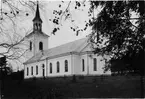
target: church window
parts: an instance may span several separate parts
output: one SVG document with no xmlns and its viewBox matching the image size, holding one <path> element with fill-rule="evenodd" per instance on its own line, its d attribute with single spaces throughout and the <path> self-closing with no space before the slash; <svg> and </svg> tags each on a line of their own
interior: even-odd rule
<svg viewBox="0 0 145 99">
<path fill-rule="evenodd" d="M 36 66 L 36 76 L 38 73 L 38 66 Z"/>
<path fill-rule="evenodd" d="M 82 60 L 82 71 L 86 70 L 85 69 L 85 63 L 83 58 Z"/>
<path fill-rule="evenodd" d="M 50 73 L 52 73 L 52 63 L 50 63 Z"/>
<path fill-rule="evenodd" d="M 32 49 L 32 42 L 30 40 L 30 52 Z"/>
<path fill-rule="evenodd" d="M 93 59 L 94 71 L 97 71 L 97 59 L 95 58 Z"/>
<path fill-rule="evenodd" d="M 41 30 L 41 24 L 39 22 L 38 29 Z"/>
<path fill-rule="evenodd" d="M 33 67 L 31 67 L 31 75 L 33 75 Z"/>
<path fill-rule="evenodd" d="M 59 66 L 59 62 L 57 62 L 57 72 L 58 74 L 60 69 Z"/>
<path fill-rule="evenodd" d="M 43 50 L 43 43 L 41 42 L 39 42 L 39 50 Z"/>
<path fill-rule="evenodd" d="M 68 62 L 69 61 L 65 60 L 65 72 L 68 72 Z"/>
<path fill-rule="evenodd" d="M 29 74 L 29 68 L 27 66 L 27 77 Z"/>
</svg>

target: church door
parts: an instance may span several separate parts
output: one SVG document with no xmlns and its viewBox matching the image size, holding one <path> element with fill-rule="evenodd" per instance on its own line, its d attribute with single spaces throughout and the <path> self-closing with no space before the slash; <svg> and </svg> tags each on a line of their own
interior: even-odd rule
<svg viewBox="0 0 145 99">
<path fill-rule="evenodd" d="M 43 78 L 45 75 L 45 69 L 43 67 Z"/>
<path fill-rule="evenodd" d="M 43 63 L 42 68 L 42 76 L 45 77 L 45 67 Z"/>
</svg>

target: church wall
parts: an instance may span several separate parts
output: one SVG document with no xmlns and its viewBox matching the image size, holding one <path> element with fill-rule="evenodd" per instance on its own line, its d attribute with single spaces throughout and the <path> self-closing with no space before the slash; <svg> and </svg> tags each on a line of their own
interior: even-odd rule
<svg viewBox="0 0 145 99">
<path fill-rule="evenodd" d="M 98 75 L 107 74 L 111 74 L 111 72 L 107 71 L 109 72 L 104 73 L 104 69 L 103 69 L 105 65 L 105 61 L 104 61 L 102 56 L 98 56 L 93 54 L 89 55 L 88 56 L 89 63 L 88 61 L 89 67 L 89 74 L 92 75 Z M 94 67 L 93 58 L 96 58 L 97 60 L 97 69 L 98 70 L 94 71 Z"/>
<path fill-rule="evenodd" d="M 73 70 L 74 72 L 73 73 L 77 75 L 80 73 L 81 66 L 79 65 L 81 65 L 80 62 L 80 56 L 78 55 L 74 55 L 76 54 L 72 55 L 74 63 L 73 66 Z"/>
<path fill-rule="evenodd" d="M 46 65 L 46 60 L 43 61 L 35 62 L 36 63 L 31 63 L 27 65 L 25 65 L 25 69 L 24 72 L 25 70 L 24 74 L 24 78 L 28 78 L 39 77 L 43 77 L 42 66 L 43 63 L 45 67 L 44 66 L 45 70 L 45 77 L 47 73 L 46 68 L 47 68 Z M 36 66 L 38 66 L 38 74 L 36 74 Z M 29 74 L 27 77 L 27 66 L 29 69 Z M 31 67 L 33 67 L 33 75 L 31 74 L 32 70 L 31 72 Z"/>
<path fill-rule="evenodd" d="M 38 53 L 40 51 L 39 48 L 39 42 L 43 42 L 43 50 L 47 50 L 48 48 L 48 38 L 40 35 L 35 35 L 35 53 Z"/>
<path fill-rule="evenodd" d="M 34 37 L 33 36 L 30 38 L 26 38 L 24 42 L 25 49 L 28 51 L 25 53 L 25 58 L 26 60 L 31 58 L 34 54 Z M 30 52 L 30 40 L 32 43 L 32 50 Z"/>
<path fill-rule="evenodd" d="M 46 66 L 48 66 L 47 70 L 48 74 L 48 77 L 61 76 L 67 75 L 71 75 L 72 74 L 72 70 L 71 66 L 72 64 L 71 59 L 71 55 L 67 55 L 69 56 L 65 56 L 52 59 L 48 59 L 47 61 L 48 65 Z M 68 62 L 68 72 L 65 72 L 65 66 L 64 61 L 67 60 Z M 58 74 L 57 71 L 57 61 L 58 61 L 60 65 L 58 66 L 60 66 L 60 70 Z M 50 63 L 52 63 L 52 73 L 50 73 Z"/>
<path fill-rule="evenodd" d="M 80 75 L 86 75 L 88 72 L 88 67 L 87 69 L 88 65 L 88 61 L 87 54 L 83 54 L 85 55 L 81 55 L 80 58 Z M 84 58 L 84 72 L 83 69 L 83 65 L 82 61 Z"/>
</svg>

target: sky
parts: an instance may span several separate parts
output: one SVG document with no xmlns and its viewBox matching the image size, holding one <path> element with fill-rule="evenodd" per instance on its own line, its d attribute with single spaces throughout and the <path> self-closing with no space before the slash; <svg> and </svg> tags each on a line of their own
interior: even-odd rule
<svg viewBox="0 0 145 99">
<path fill-rule="evenodd" d="M 58 4 L 60 4 L 60 1 L 46 1 L 44 2 L 46 6 L 45 10 L 41 9 L 40 10 L 40 14 L 42 15 L 40 15 L 43 21 L 42 28 L 43 31 L 50 36 L 49 39 L 49 48 L 51 48 L 65 43 L 79 39 L 84 37 L 90 33 L 90 31 L 89 30 L 82 32 L 77 36 L 76 37 L 76 32 L 73 32 L 70 28 L 70 26 L 73 24 L 68 20 L 70 19 L 63 21 L 62 22 L 62 26 L 61 26 L 59 31 L 58 32 L 57 31 L 55 35 L 51 34 L 52 30 L 55 26 L 56 25 L 52 24 L 53 23 L 48 20 L 52 18 L 53 17 L 55 16 L 52 14 L 54 9 L 58 9 Z M 88 20 L 88 7 L 87 5 L 84 9 L 84 11 L 80 11 L 73 9 L 74 7 L 73 8 L 74 2 L 73 0 L 71 6 L 70 4 L 70 9 L 72 16 L 72 17 L 76 22 L 75 21 L 76 25 L 77 25 L 81 27 L 82 25 L 83 27 L 85 23 L 83 22 L 86 20 Z M 63 7 L 65 9 L 67 7 L 68 1 L 63 2 L 65 3 Z"/>
<path fill-rule="evenodd" d="M 75 20 L 75 24 L 72 24 L 69 19 L 67 20 L 62 20 L 62 26 L 60 26 L 60 30 L 55 33 L 57 34 L 54 35 L 51 33 L 53 29 L 53 28 L 57 27 L 48 19 L 52 19 L 54 17 L 53 12 L 54 9 L 59 9 L 58 6 L 61 2 L 60 0 L 50 1 L 47 0 L 43 1 L 39 0 L 40 7 L 39 12 L 40 10 L 40 16 L 43 22 L 42 27 L 42 31 L 48 35 L 50 35 L 48 45 L 49 43 L 49 48 L 51 48 L 67 43 L 75 40 L 80 39 L 87 36 L 89 33 L 90 35 L 90 29 L 85 30 L 87 31 L 80 32 L 78 36 L 76 36 L 76 32 L 72 31 L 70 28 L 70 26 L 75 25 L 81 27 L 79 28 L 83 28 L 85 24 L 85 21 L 88 20 L 88 13 L 89 5 L 87 1 L 86 0 L 86 5 L 85 7 L 79 10 L 75 10 L 74 7 L 74 1 L 71 1 L 71 3 L 69 7 L 70 11 L 71 14 L 73 19 Z M 17 24 L 15 26 L 18 33 L 18 35 L 22 35 L 24 36 L 26 32 L 29 33 L 31 32 L 33 27 L 33 23 L 32 21 L 35 15 L 35 11 L 30 11 L 26 8 L 23 8 L 24 11 L 25 9 L 27 13 L 28 10 L 29 15 L 27 16 L 23 16 L 24 13 L 20 14 L 23 15 L 14 20 Z M 68 5 L 69 1 L 64 1 L 64 2 L 61 7 L 62 10 L 66 9 L 66 8 Z M 15 71 L 18 69 L 22 69 L 23 67 L 21 66 L 13 65 L 14 72 Z M 13 31 L 13 27 L 11 30 L 11 26 L 7 26 L 10 27 L 9 30 L 9 31 Z M 22 7 L 17 4 L 17 7 Z M 8 40 L 6 41 L 9 41 L 9 37 Z M 84 0 L 80 1 L 83 2 L 83 1 Z M 15 35 L 14 38 L 15 40 Z M 36 8 L 35 6 L 34 8 Z M 1 48 L 0 50 L 1 52 Z M 83 9 L 83 12 L 82 10 Z"/>
</svg>

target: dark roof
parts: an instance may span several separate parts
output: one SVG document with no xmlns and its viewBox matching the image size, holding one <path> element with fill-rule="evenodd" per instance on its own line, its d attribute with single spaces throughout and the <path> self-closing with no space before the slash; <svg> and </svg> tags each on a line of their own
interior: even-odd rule
<svg viewBox="0 0 145 99">
<path fill-rule="evenodd" d="M 38 2 L 37 4 L 36 13 L 34 18 L 33 21 L 37 21 L 35 20 L 40 21 L 42 22 L 41 17 L 40 19 L 39 7 Z"/>
<path fill-rule="evenodd" d="M 41 31 L 33 31 L 27 35 L 26 34 L 26 38 L 27 38 L 34 34 L 41 35 L 47 37 L 48 37 L 50 36 Z"/>
</svg>

